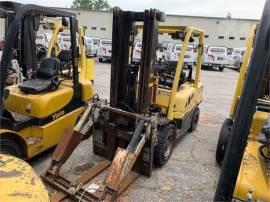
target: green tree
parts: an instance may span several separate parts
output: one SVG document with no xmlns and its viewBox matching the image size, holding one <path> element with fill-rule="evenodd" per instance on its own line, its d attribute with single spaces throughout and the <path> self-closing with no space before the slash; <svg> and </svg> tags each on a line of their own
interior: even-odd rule
<svg viewBox="0 0 270 202">
<path fill-rule="evenodd" d="M 74 0 L 72 6 L 72 8 L 85 8 L 93 10 L 110 10 L 111 7 L 110 6 L 108 2 L 106 1 L 108 0 Z"/>
<path fill-rule="evenodd" d="M 122 9 L 118 6 L 115 6 L 110 8 L 111 11 L 116 10 L 120 10 Z"/>
</svg>

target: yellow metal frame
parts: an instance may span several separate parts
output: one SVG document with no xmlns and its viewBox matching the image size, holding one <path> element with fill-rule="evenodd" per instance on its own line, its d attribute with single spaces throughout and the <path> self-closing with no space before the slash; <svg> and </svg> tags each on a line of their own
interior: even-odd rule
<svg viewBox="0 0 270 202">
<path fill-rule="evenodd" d="M 170 95 L 169 96 L 169 101 L 166 100 L 168 99 L 161 98 L 165 96 L 160 97 L 163 107 L 166 105 L 166 109 L 167 108 L 167 104 L 165 103 L 168 103 L 167 115 L 167 119 L 172 120 L 176 118 L 182 118 L 186 115 L 186 111 L 184 112 L 174 112 L 175 107 L 175 103 L 178 90 L 178 84 L 183 66 L 184 62 L 184 58 L 190 39 L 192 36 L 200 38 L 199 39 L 199 45 L 197 61 L 196 68 L 196 72 L 194 86 L 197 94 L 199 94 L 202 92 L 198 92 L 202 89 L 202 85 L 200 82 L 200 77 L 202 61 L 203 53 L 204 35 L 204 31 L 201 29 L 190 26 L 159 26 L 159 34 L 165 34 L 163 33 L 172 34 L 178 32 L 176 31 L 181 31 L 185 33 L 185 36 L 184 41 L 178 61 L 175 74 L 174 76 L 173 85 L 171 90 L 163 89 L 162 90 L 162 94 Z M 143 29 L 143 25 L 136 25 L 136 29 L 141 30 L 139 29 Z M 198 104 L 196 100 L 192 105 L 197 104 Z M 182 85 L 188 88 L 190 86 L 188 85 Z M 200 98 L 196 98 L 201 101 L 201 96 Z"/>
<path fill-rule="evenodd" d="M 270 179 L 268 174 L 267 176 L 267 167 L 260 157 L 258 151 L 259 148 L 262 144 L 258 140 L 258 136 L 264 123 L 270 115 L 268 112 L 256 111 L 253 116 L 253 118 L 247 143 L 238 176 L 233 195 L 236 198 L 242 200 L 247 200 L 250 195 L 252 201 L 262 200 L 260 201 L 270 202 Z M 247 41 L 246 50 L 238 79 L 236 88 L 234 94 L 233 100 L 230 111 L 229 119 L 234 120 L 237 107 L 243 88 L 245 82 L 248 65 L 256 35 L 258 24 L 254 24 L 252 27 Z M 265 100 L 260 100 L 268 103 L 270 101 Z"/>
<path fill-rule="evenodd" d="M 178 87 L 178 84 L 180 77 L 181 72 L 183 68 L 184 61 L 184 57 L 186 53 L 186 50 L 188 46 L 190 39 L 194 33 L 199 39 L 199 45 L 197 62 L 196 67 L 195 86 L 193 87 L 198 88 L 198 87 L 199 82 L 201 69 L 202 59 L 203 50 L 204 38 L 204 31 L 200 29 L 190 26 L 160 26 L 159 28 L 159 32 L 162 33 L 173 33 L 177 31 L 184 31 L 185 33 L 185 37 L 184 41 L 179 58 L 176 69 L 174 77 L 173 85 L 171 91 L 168 110 L 167 117 L 170 121 L 174 119 L 174 115 L 173 110 L 174 112 L 175 99 Z"/>
<path fill-rule="evenodd" d="M 64 27 L 61 23 L 50 23 L 50 26 L 49 26 L 52 31 L 53 32 L 52 37 L 49 43 L 48 49 L 46 57 L 50 57 L 52 55 L 52 51 L 54 48 L 56 57 L 59 53 L 60 52 L 59 47 L 58 33 L 62 31 Z M 69 27 L 65 27 L 66 29 Z"/>
<path fill-rule="evenodd" d="M 250 31 L 246 46 L 246 50 L 241 67 L 240 68 L 240 73 L 238 79 L 236 88 L 234 93 L 233 100 L 230 110 L 229 119 L 233 120 L 235 115 L 236 110 L 239 99 L 240 94 L 241 95 L 243 88 L 246 75 L 249 61 L 249 59 L 251 55 L 252 50 L 256 35 L 256 32 L 258 28 L 258 24 L 253 24 L 255 25 L 252 25 L 251 31 Z"/>
<path fill-rule="evenodd" d="M 80 73 L 80 78 L 93 81 L 94 79 L 94 60 L 92 59 L 88 59 L 86 56 L 86 49 L 84 41 L 85 32 L 85 28 L 83 26 L 79 26 L 78 29 L 78 39 L 79 45 L 81 52 L 81 57 L 77 59 L 78 64 Z M 53 34 L 48 48 L 47 57 L 50 57 L 54 48 L 56 56 L 60 53 L 59 46 L 58 40 L 59 42 L 58 35 L 59 33 L 66 29 L 70 29 L 68 28 L 70 27 L 64 26 L 60 23 L 58 23 L 52 22 L 50 27 L 53 32 Z"/>
</svg>

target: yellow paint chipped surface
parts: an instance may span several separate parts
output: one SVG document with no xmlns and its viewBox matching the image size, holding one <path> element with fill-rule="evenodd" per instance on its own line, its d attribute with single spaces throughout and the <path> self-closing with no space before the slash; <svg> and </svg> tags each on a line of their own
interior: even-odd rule
<svg viewBox="0 0 270 202">
<path fill-rule="evenodd" d="M 47 191 L 45 187 L 42 183 L 40 179 L 35 173 L 31 166 L 22 160 L 11 156 L 7 155 L 0 154 L 0 201 L 9 202 L 49 202 L 49 196 Z"/>
</svg>

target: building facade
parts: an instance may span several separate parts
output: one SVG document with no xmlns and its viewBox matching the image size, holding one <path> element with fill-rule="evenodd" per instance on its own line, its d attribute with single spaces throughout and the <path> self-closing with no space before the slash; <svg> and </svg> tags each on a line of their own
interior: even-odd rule
<svg viewBox="0 0 270 202">
<path fill-rule="evenodd" d="M 188 25 L 195 26 L 204 30 L 205 32 L 205 44 L 214 45 L 220 45 L 225 46 L 230 48 L 246 46 L 246 39 L 249 33 L 252 24 L 259 22 L 256 20 L 245 19 L 223 18 L 194 16 L 170 15 L 166 15 L 166 22 L 162 25 Z M 100 11 L 94 11 L 83 9 L 59 8 L 58 9 L 76 13 L 79 21 L 79 24 L 87 27 L 86 36 L 96 37 L 103 38 L 111 38 L 112 32 L 112 12 Z M 171 41 L 170 36 L 162 36 L 162 40 L 166 40 Z M 0 30 L 0 34 L 4 34 L 4 29 Z M 0 21 L 0 27 L 2 28 L 3 21 Z"/>
<path fill-rule="evenodd" d="M 189 25 L 197 27 L 203 29 L 205 32 L 205 44 L 214 45 L 220 45 L 232 48 L 237 47 L 241 47 L 246 46 L 246 39 L 248 35 L 251 28 L 252 24 L 260 22 L 257 20 L 245 19 L 223 18 L 211 17 L 193 16 L 171 15 L 167 14 L 166 17 L 166 22 L 161 25 Z M 64 9 L 64 10 L 76 13 L 79 21 L 79 25 L 87 26 L 86 36 L 91 36 L 103 38 L 111 38 L 112 30 L 112 12 L 97 11 L 93 11 L 78 9 L 69 9 Z M 162 39 L 171 41 L 170 36 L 163 36 Z"/>
</svg>

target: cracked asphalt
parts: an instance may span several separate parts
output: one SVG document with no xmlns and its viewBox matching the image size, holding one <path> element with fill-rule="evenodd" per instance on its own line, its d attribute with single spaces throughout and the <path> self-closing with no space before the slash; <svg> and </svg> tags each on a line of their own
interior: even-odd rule
<svg viewBox="0 0 270 202">
<path fill-rule="evenodd" d="M 180 139 L 175 147 L 169 162 L 161 168 L 155 168 L 151 178 L 140 176 L 119 199 L 119 201 L 212 201 L 220 171 L 215 161 L 215 151 L 220 128 L 223 121 L 228 114 L 237 78 L 239 73 L 230 69 L 225 69 L 224 72 L 214 71 L 202 70 L 201 76 L 204 86 L 203 101 L 200 107 L 200 119 L 198 127 L 193 133 L 188 133 Z M 73 180 L 76 174 L 87 169 L 103 159 L 92 153 L 92 138 L 80 144 L 64 167 L 63 170 L 64 175 Z M 110 63 L 98 63 L 96 60 L 95 69 L 95 91 L 103 98 L 109 98 L 110 72 Z M 30 160 L 30 163 L 39 174 L 43 173 L 49 165 L 53 149 L 52 149 Z M 104 174 L 94 182 L 101 185 L 104 176 Z M 52 192 L 54 190 L 47 188 Z"/>
</svg>

